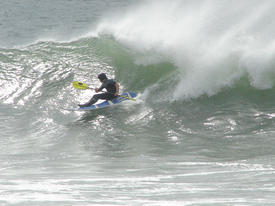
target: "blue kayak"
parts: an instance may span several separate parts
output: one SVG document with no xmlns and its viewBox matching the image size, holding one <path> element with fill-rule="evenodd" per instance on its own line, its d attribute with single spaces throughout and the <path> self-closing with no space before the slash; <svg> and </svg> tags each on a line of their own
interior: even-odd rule
<svg viewBox="0 0 275 206">
<path fill-rule="evenodd" d="M 96 104 L 86 107 L 80 107 L 76 110 L 79 111 L 83 111 L 92 110 L 96 109 L 103 108 L 116 104 L 118 104 L 126 100 L 128 100 L 132 98 L 135 98 L 137 96 L 136 93 L 132 92 L 126 92 L 119 95 L 119 96 L 111 100 L 107 100 L 102 102 L 98 104 Z"/>
</svg>

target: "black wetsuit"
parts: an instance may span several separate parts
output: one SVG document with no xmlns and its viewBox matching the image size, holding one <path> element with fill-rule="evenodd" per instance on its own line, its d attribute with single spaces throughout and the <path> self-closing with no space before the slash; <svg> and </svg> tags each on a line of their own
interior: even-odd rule
<svg viewBox="0 0 275 206">
<path fill-rule="evenodd" d="M 116 81 L 115 81 L 111 79 L 106 79 L 102 84 L 98 90 L 98 91 L 102 91 L 104 88 L 108 91 L 100 94 L 96 94 L 86 103 L 78 106 L 82 107 L 86 107 L 91 106 L 91 105 L 96 103 L 99 99 L 110 100 L 116 97 L 115 95 L 116 91 Z"/>
</svg>

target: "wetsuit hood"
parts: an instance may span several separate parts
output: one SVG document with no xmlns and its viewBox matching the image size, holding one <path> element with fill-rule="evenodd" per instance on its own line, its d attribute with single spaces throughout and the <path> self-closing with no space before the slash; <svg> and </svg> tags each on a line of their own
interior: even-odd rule
<svg viewBox="0 0 275 206">
<path fill-rule="evenodd" d="M 107 77 L 105 73 L 101 73 L 98 75 L 98 79 L 102 81 L 106 79 L 107 79 Z"/>
</svg>

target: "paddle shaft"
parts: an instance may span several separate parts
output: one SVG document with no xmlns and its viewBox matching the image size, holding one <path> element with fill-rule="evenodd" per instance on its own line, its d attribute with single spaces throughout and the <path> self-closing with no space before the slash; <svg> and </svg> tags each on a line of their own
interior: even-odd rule
<svg viewBox="0 0 275 206">
<path fill-rule="evenodd" d="M 92 88 L 87 85 L 84 83 L 75 81 L 74 83 L 73 81 L 73 84 L 74 88 L 84 90 L 88 89 L 95 90 L 95 88 Z M 126 99 L 136 101 L 136 99 L 129 97 L 121 95 L 117 95 L 119 96 Z M 111 92 L 107 92 L 105 93 L 109 93 Z M 112 92 L 111 94 L 113 94 Z"/>
<path fill-rule="evenodd" d="M 121 97 L 126 99 L 136 101 L 136 99 L 122 95 L 118 95 L 117 97 Z M 103 92 L 106 93 L 112 94 L 114 93 L 108 92 Z M 95 88 L 91 88 L 89 87 L 86 89 L 93 89 Z"/>
</svg>

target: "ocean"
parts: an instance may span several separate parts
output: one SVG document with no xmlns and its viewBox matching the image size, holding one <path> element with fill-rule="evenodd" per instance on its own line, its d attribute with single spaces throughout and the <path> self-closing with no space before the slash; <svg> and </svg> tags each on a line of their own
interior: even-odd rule
<svg viewBox="0 0 275 206">
<path fill-rule="evenodd" d="M 166 206 L 248 206 L 275 205 L 275 5 L 273 0 L 195 0 L 138 0 L 1 0 L 0 6 L 0 205 L 41 206 L 101 205 Z M 137 93 L 137 101 L 126 101 L 118 105 L 93 111 L 80 112 L 69 110 L 89 100 L 94 93 L 90 90 L 75 90 L 71 81 L 81 81 L 92 87 L 100 87 L 97 75 L 102 72 L 119 82 L 121 92 L 133 91 Z"/>
</svg>

